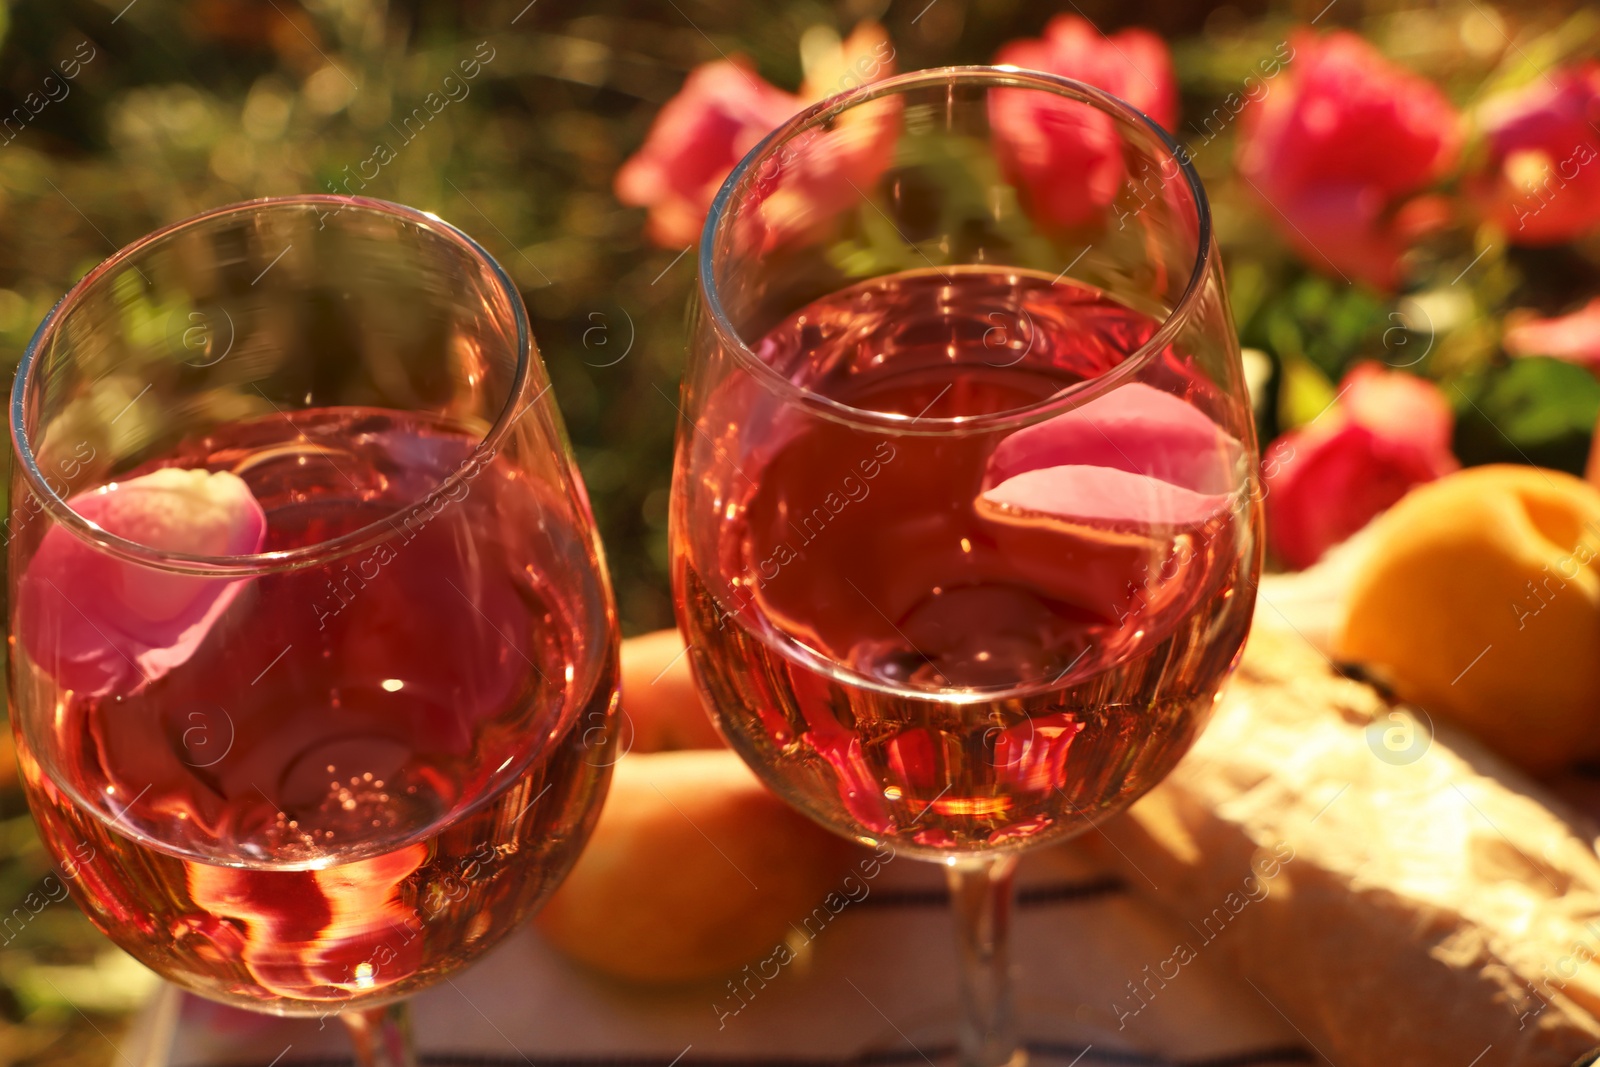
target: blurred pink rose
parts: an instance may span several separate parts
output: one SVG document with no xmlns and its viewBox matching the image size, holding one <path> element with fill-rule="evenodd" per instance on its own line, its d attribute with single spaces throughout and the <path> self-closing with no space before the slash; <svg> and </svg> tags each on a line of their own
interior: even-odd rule
<svg viewBox="0 0 1600 1067">
<path fill-rule="evenodd" d="M 1026 191 L 1035 215 L 1065 227 L 1095 221 L 1114 200 L 1126 174 L 1122 142 L 1113 120 L 1092 106 L 1030 90 L 996 90 L 989 111 L 1006 177 Z M 1178 108 L 1177 85 L 1170 55 L 1161 38 L 1143 29 L 1127 29 L 1107 37 L 1081 16 L 1059 15 L 1046 26 L 1043 38 L 1016 40 L 1002 47 L 994 62 L 1071 77 L 1117 96 L 1168 129 L 1176 123 Z"/>
<path fill-rule="evenodd" d="M 736 163 L 769 132 L 801 108 L 800 99 L 765 82 L 742 60 L 707 63 L 692 71 L 681 90 L 659 112 L 643 146 L 616 172 L 615 194 L 625 205 L 649 207 L 648 236 L 659 245 L 674 247 L 694 243 L 717 190 Z"/>
<path fill-rule="evenodd" d="M 749 186 L 748 211 L 737 238 L 747 253 L 761 254 L 826 224 L 866 198 L 893 161 L 903 100 L 897 95 L 859 104 L 839 114 L 833 121 L 795 135 L 765 161 Z M 882 28 L 875 23 L 864 23 L 848 39 L 830 48 L 805 49 L 807 73 L 800 96 L 808 104 L 893 73 L 894 50 Z"/>
<path fill-rule="evenodd" d="M 1237 160 L 1240 173 L 1267 204 L 1284 237 L 1309 264 L 1389 290 L 1399 281 L 1399 259 L 1417 236 L 1443 221 L 1438 197 L 1414 197 L 1452 168 L 1460 149 L 1459 117 L 1444 96 L 1430 82 L 1390 62 L 1357 35 L 1342 30 L 1321 38 L 1303 30 L 1293 37 L 1294 52 L 1284 74 L 1265 97 L 1242 114 Z"/>
<path fill-rule="evenodd" d="M 1485 163 L 1466 182 L 1469 195 L 1506 233 L 1512 244 L 1531 245 L 1558 243 L 1581 235 L 1600 226 L 1600 138 L 1595 124 L 1600 121 L 1600 63 L 1591 61 L 1534 79 L 1524 87 L 1489 98 L 1477 109 L 1477 121 L 1488 141 Z"/>
<path fill-rule="evenodd" d="M 786 93 L 763 80 L 742 57 L 703 64 L 692 71 L 681 90 L 659 112 L 641 148 L 618 169 L 613 188 L 621 203 L 649 208 L 648 236 L 664 248 L 695 243 L 715 195 L 734 166 L 766 135 L 810 103 L 894 73 L 894 51 L 880 25 L 864 22 L 836 49 L 822 49 L 799 94 Z"/>
<path fill-rule="evenodd" d="M 1513 356 L 1550 356 L 1578 364 L 1600 375 L 1600 296 L 1576 311 L 1552 318 L 1538 318 L 1526 313 L 1514 312 L 1509 316 L 1503 342 L 1504 349 Z"/>
<path fill-rule="evenodd" d="M 1011 65 L 1060 75 L 1081 81 L 1117 96 L 1169 129 L 1175 124 L 1178 111 L 1177 84 L 1171 58 L 1163 39 L 1144 29 L 1130 28 L 1105 36 L 1086 19 L 1076 15 L 1058 15 L 1045 28 L 1043 38 L 1015 40 L 1002 47 L 995 57 L 996 64 Z"/>
<path fill-rule="evenodd" d="M 1269 543 L 1286 565 L 1305 568 L 1403 497 L 1415 485 L 1435 479 L 1460 467 L 1449 448 L 1454 418 L 1446 400 L 1433 382 L 1367 362 L 1352 369 L 1343 382 L 1339 401 L 1309 425 L 1283 434 L 1269 447 L 1263 459 Z"/>
</svg>

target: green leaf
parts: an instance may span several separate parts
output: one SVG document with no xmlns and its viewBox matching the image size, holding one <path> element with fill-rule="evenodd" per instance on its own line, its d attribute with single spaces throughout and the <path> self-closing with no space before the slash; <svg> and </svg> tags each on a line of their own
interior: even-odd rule
<svg viewBox="0 0 1600 1067">
<path fill-rule="evenodd" d="M 1241 260 L 1230 266 L 1227 276 L 1227 288 L 1236 328 L 1242 329 L 1254 316 L 1268 293 L 1269 283 L 1265 269 L 1258 263 L 1247 260 Z"/>
<path fill-rule="evenodd" d="M 1282 381 L 1279 400 L 1279 425 L 1284 430 L 1295 428 L 1310 422 L 1324 412 L 1333 402 L 1337 394 L 1332 382 L 1319 368 L 1303 358 L 1285 356 L 1282 361 Z"/>
<path fill-rule="evenodd" d="M 1591 434 L 1600 413 L 1600 382 L 1586 369 L 1558 359 L 1538 357 L 1515 360 L 1504 372 L 1492 377 L 1479 405 L 1487 416 L 1514 442 L 1521 445 L 1540 445 L 1570 433 Z"/>
<path fill-rule="evenodd" d="M 1466 463 L 1505 462 L 1529 463 L 1581 473 L 1600 408 L 1600 383 L 1589 371 L 1565 361 L 1545 357 L 1519 358 L 1505 368 L 1463 380 L 1446 393 L 1457 407 L 1458 421 L 1456 444 L 1459 457 Z"/>
</svg>

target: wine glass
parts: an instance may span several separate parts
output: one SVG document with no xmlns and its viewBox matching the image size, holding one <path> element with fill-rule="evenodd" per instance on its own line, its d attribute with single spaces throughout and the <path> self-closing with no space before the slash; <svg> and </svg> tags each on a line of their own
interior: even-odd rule
<svg viewBox="0 0 1600 1067">
<path fill-rule="evenodd" d="M 89 272 L 43 321 L 23 358 L 13 391 L 9 593 L 11 710 L 25 789 L 46 845 L 85 912 L 113 941 L 172 982 L 209 998 L 282 1016 L 337 1015 L 350 1026 L 362 1065 L 413 1063 L 402 998 L 449 976 L 504 938 L 562 880 L 592 828 L 609 781 L 617 690 L 617 624 L 590 512 L 516 286 L 480 246 L 433 215 L 377 200 L 303 195 L 221 207 L 145 236 Z"/>
<path fill-rule="evenodd" d="M 1104 92 L 1063 78 L 1011 68 L 954 68 L 907 73 L 821 102 L 777 129 L 739 164 L 716 197 L 700 246 L 700 282 L 678 434 L 671 525 L 677 610 L 696 676 L 723 736 L 772 788 L 825 828 L 946 866 L 958 929 L 961 993 L 958 1057 L 962 1067 L 1021 1063 L 1008 979 L 1007 926 L 1017 854 L 1079 834 L 1129 804 L 1168 773 L 1202 728 L 1247 633 L 1259 569 L 1260 521 L 1253 423 L 1204 193 L 1185 153 L 1151 120 Z"/>
</svg>

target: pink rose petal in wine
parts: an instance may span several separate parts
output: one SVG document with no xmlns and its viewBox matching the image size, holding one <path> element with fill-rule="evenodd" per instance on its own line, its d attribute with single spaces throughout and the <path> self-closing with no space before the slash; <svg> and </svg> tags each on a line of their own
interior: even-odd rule
<svg viewBox="0 0 1600 1067">
<path fill-rule="evenodd" d="M 1059 516 L 1099 524 L 1115 525 L 1132 522 L 1140 525 L 1182 527 L 1201 523 L 1221 510 L 1230 499 L 1228 494 L 1202 494 L 1161 480 L 1108 467 L 1079 465 L 1062 465 L 1035 469 L 1018 474 L 984 493 L 981 499 L 989 505 L 1020 511 Z"/>
<path fill-rule="evenodd" d="M 1243 482 L 1244 446 L 1194 406 L 1169 393 L 1139 382 L 1117 388 L 1068 412 L 1010 434 L 992 453 L 974 509 L 1002 558 L 1028 562 L 1025 581 L 1108 622 L 1125 617 L 1134 602 L 1154 607 L 1167 592 L 1186 588 L 1177 578 L 1205 554 L 1178 555 L 1179 539 L 1194 534 L 1226 512 Z"/>
<path fill-rule="evenodd" d="M 123 560 L 93 547 L 58 525 L 48 530 L 19 583 L 15 622 L 28 655 L 63 687 L 84 695 L 125 694 L 187 661 L 246 582 L 172 573 Z M 79 495 L 67 502 L 74 511 L 106 532 L 158 551 L 210 556 L 236 556 L 259 552 L 265 540 L 266 516 L 244 482 L 232 473 L 168 468 Z"/>
<path fill-rule="evenodd" d="M 1242 454 L 1240 443 L 1194 406 L 1168 392 L 1137 382 L 1118 388 L 1075 409 L 1013 433 L 998 445 L 988 464 L 986 485 L 994 486 L 1024 472 L 1059 465 L 1094 466 L 1130 472 L 1206 494 L 1227 494 L 1239 486 L 1237 466 Z"/>
<path fill-rule="evenodd" d="M 1242 445 L 1197 408 L 1174 395 L 1141 383 L 1130 383 L 1063 414 L 1015 432 L 998 445 L 989 462 L 979 509 L 987 512 L 1031 512 L 1101 524 L 1186 525 L 1201 522 L 1222 508 L 1239 482 Z"/>
</svg>

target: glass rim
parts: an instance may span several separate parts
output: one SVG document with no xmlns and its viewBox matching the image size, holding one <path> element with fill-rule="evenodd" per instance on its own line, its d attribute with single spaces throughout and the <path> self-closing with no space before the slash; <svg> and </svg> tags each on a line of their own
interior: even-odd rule
<svg viewBox="0 0 1600 1067">
<path fill-rule="evenodd" d="M 394 535 L 393 520 L 477 475 L 471 461 L 487 451 L 492 453 L 522 413 L 518 405 L 531 384 L 534 343 L 526 310 L 514 280 L 476 240 L 431 212 L 376 198 L 328 194 L 298 194 L 246 200 L 212 208 L 153 230 L 107 257 L 76 282 L 52 307 L 36 329 L 22 355 L 12 386 L 10 431 L 16 462 L 29 488 L 52 519 L 89 546 L 127 561 L 169 572 L 210 577 L 246 577 L 297 570 L 325 563 L 377 544 Z M 161 550 L 115 535 L 78 513 L 52 488 L 40 467 L 25 425 L 27 402 L 40 366 L 40 352 L 56 335 L 56 327 L 90 290 L 138 254 L 197 225 L 231 215 L 245 215 L 266 210 L 313 207 L 334 204 L 337 213 L 349 209 L 409 222 L 463 249 L 483 267 L 509 304 L 516 332 L 516 367 L 506 401 L 490 427 L 476 442 L 468 459 L 418 498 L 346 534 L 296 548 L 229 556 L 217 556 Z"/>
<path fill-rule="evenodd" d="M 987 432 L 1014 428 L 1074 409 L 1122 383 L 1153 361 L 1187 322 L 1199 301 L 1213 257 L 1211 207 L 1190 155 L 1161 125 L 1119 97 L 1075 79 L 1011 65 L 964 65 L 909 71 L 830 96 L 800 111 L 761 139 L 738 163 L 716 193 L 701 232 L 698 271 L 699 292 L 713 331 L 738 360 L 780 393 L 823 416 L 853 427 L 919 435 L 945 435 Z M 930 418 L 856 407 L 800 386 L 759 357 L 728 318 L 714 275 L 714 249 L 734 194 L 759 162 L 797 135 L 865 102 L 917 89 L 958 83 L 1044 91 L 1083 102 L 1152 133 L 1177 165 L 1192 195 L 1198 224 L 1195 259 L 1184 289 L 1151 337 L 1111 369 L 1024 406 L 986 414 Z"/>
</svg>

